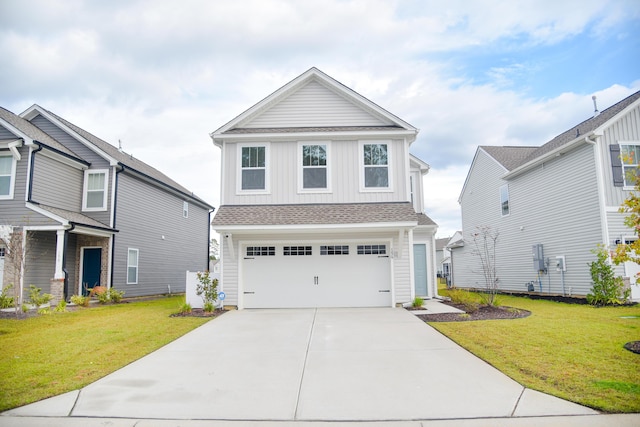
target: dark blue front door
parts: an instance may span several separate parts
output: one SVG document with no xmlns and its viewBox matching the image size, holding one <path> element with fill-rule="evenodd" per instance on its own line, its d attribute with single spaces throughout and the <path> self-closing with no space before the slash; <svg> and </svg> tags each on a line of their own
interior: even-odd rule
<svg viewBox="0 0 640 427">
<path fill-rule="evenodd" d="M 82 277 L 82 294 L 86 296 L 94 286 L 100 285 L 101 267 L 101 260 L 102 248 L 83 248 Z"/>
</svg>

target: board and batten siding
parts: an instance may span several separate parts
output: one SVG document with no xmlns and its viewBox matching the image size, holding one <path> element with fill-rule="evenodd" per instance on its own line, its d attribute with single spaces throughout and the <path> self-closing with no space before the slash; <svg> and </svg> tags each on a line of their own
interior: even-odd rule
<svg viewBox="0 0 640 427">
<path fill-rule="evenodd" d="M 330 155 L 328 160 L 331 176 L 331 193 L 299 193 L 298 171 L 301 161 L 298 157 L 298 141 L 274 142 L 269 143 L 269 158 L 270 192 L 266 194 L 237 194 L 238 168 L 238 144 L 230 143 L 225 144 L 225 164 L 223 170 L 227 171 L 223 181 L 222 203 L 230 205 L 293 204 L 318 203 L 353 203 L 407 201 L 408 197 L 406 164 L 403 159 L 409 154 L 404 140 L 379 140 L 389 144 L 391 149 L 390 160 L 390 175 L 392 191 L 360 191 L 361 157 L 361 146 L 358 141 L 330 141 Z M 313 140 L 304 143 L 314 144 Z"/>
<path fill-rule="evenodd" d="M 120 231 L 114 235 L 114 263 L 113 286 L 117 289 L 125 291 L 127 296 L 134 296 L 169 293 L 169 285 L 172 292 L 185 292 L 185 271 L 205 271 L 208 267 L 208 235 L 209 219 L 208 210 L 198 206 L 193 203 L 189 203 L 188 219 L 183 217 L 183 205 L 184 199 L 153 185 L 148 184 L 125 172 L 119 174 L 116 227 Z M 127 284 L 127 260 L 129 248 L 139 250 L 138 271 L 138 284 Z"/>
<path fill-rule="evenodd" d="M 369 113 L 317 81 L 312 81 L 294 93 L 271 108 L 263 112 L 258 116 L 238 126 L 248 128 L 305 127 L 340 126 L 382 126 L 391 125 L 392 123 Z"/>
<path fill-rule="evenodd" d="M 585 295 L 592 289 L 588 263 L 596 259 L 591 252 L 602 240 L 602 230 L 594 160 L 594 150 L 591 145 L 585 144 L 526 173 L 509 180 L 510 215 L 502 217 L 500 209 L 499 188 L 504 182 L 494 175 L 478 173 L 473 189 L 484 194 L 485 203 L 478 199 L 471 212 L 468 206 L 463 206 L 463 226 L 465 245 L 463 250 L 454 250 L 454 278 L 456 286 L 482 288 L 484 284 L 478 257 L 473 254 L 473 242 L 470 234 L 477 225 L 488 225 L 499 234 L 496 249 L 496 266 L 498 273 L 500 290 L 526 291 L 526 282 L 536 281 L 535 290 L 540 291 L 540 281 L 543 292 L 562 293 L 562 274 L 555 269 L 556 256 L 565 256 L 567 269 L 564 275 L 565 293 L 575 295 Z M 547 273 L 539 276 L 533 265 L 532 246 L 539 243 L 543 245 L 544 256 L 552 262 Z"/>
<path fill-rule="evenodd" d="M 37 153 L 35 157 L 32 190 L 32 197 L 33 201 L 46 205 L 77 212 L 81 212 L 84 174 L 82 170 L 74 168 L 49 157 Z"/>
<path fill-rule="evenodd" d="M 82 159 L 91 163 L 90 169 L 108 169 L 106 182 L 107 190 L 107 209 L 104 211 L 81 211 L 81 213 L 104 224 L 110 225 L 111 215 L 112 178 L 113 170 L 110 166 L 109 162 L 50 121 L 39 114 L 30 121 L 32 123 L 55 139 Z M 82 198 L 82 187 L 79 194 Z"/>
</svg>

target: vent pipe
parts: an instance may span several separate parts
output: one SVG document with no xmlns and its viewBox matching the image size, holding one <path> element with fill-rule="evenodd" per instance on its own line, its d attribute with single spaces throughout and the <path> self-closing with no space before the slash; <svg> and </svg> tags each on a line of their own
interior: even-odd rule
<svg viewBox="0 0 640 427">
<path fill-rule="evenodd" d="M 598 111 L 597 104 L 597 98 L 594 94 L 592 97 L 592 99 L 594 106 L 594 117 L 598 116 L 601 113 Z"/>
</svg>

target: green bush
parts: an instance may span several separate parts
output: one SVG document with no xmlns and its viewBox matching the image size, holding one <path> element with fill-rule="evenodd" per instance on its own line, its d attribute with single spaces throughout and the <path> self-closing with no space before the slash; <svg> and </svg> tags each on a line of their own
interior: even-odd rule
<svg viewBox="0 0 640 427">
<path fill-rule="evenodd" d="M 472 313 L 478 310 L 480 305 L 477 299 L 477 295 L 469 291 L 461 289 L 451 289 L 449 292 L 449 296 L 453 303 L 459 304 L 463 305 L 466 312 L 468 313 Z"/>
<path fill-rule="evenodd" d="M 198 283 L 196 286 L 196 295 L 201 296 L 205 305 L 208 303 L 214 305 L 218 297 L 217 287 L 218 285 L 218 279 L 211 279 L 209 271 L 205 271 L 204 273 L 200 272 L 197 272 Z"/>
<path fill-rule="evenodd" d="M 412 306 L 415 308 L 423 307 L 422 306 L 424 302 L 424 299 L 419 297 L 415 297 L 412 303 Z"/>
<path fill-rule="evenodd" d="M 625 289 L 623 281 L 621 277 L 615 275 L 612 265 L 608 262 L 609 258 L 609 254 L 605 247 L 599 245 L 598 248 L 592 251 L 597 257 L 596 261 L 589 263 L 591 276 L 593 281 L 592 292 L 588 294 L 586 298 L 588 303 L 594 305 L 604 305 L 623 304 L 629 299 L 630 293 L 630 289 Z"/>
<path fill-rule="evenodd" d="M 72 295 L 70 299 L 72 303 L 78 306 L 88 307 L 89 303 L 90 300 L 88 296 L 78 295 Z"/>
<path fill-rule="evenodd" d="M 113 288 L 110 288 L 108 293 L 109 295 L 109 299 L 114 303 L 120 303 L 126 291 L 122 290 L 117 290 Z"/>
<path fill-rule="evenodd" d="M 9 308 L 14 307 L 14 297 L 10 296 L 9 293 L 13 288 L 13 284 L 9 284 L 3 287 L 3 288 L 0 292 L 0 309 L 5 308 Z"/>
<path fill-rule="evenodd" d="M 30 285 L 29 290 L 29 298 L 26 303 L 33 305 L 37 308 L 49 302 L 53 296 L 50 294 L 42 294 L 42 289 L 37 287 L 33 285 Z"/>
<path fill-rule="evenodd" d="M 182 304 L 179 309 L 179 313 L 184 314 L 191 313 L 192 311 L 192 306 L 188 303 L 186 302 Z"/>
<path fill-rule="evenodd" d="M 62 312 L 66 312 L 66 305 L 67 305 L 66 301 L 62 300 L 61 300 L 54 309 L 54 312 L 58 313 Z"/>
</svg>

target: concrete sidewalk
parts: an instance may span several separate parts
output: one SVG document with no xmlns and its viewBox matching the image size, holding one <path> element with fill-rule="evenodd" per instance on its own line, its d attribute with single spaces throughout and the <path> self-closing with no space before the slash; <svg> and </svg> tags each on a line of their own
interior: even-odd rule
<svg viewBox="0 0 640 427">
<path fill-rule="evenodd" d="M 99 425 L 98 420 L 112 420 L 110 425 L 154 425 L 205 425 L 200 420 L 220 420 L 227 426 L 234 420 L 242 421 L 237 426 L 286 424 L 296 426 L 315 421 L 347 422 L 388 421 L 388 425 L 413 426 L 416 420 L 429 420 L 425 425 L 480 425 L 489 419 L 497 419 L 492 425 L 557 425 L 561 419 L 564 425 L 596 425 L 609 419 L 588 408 L 525 388 L 449 340 L 404 309 L 306 309 L 233 311 L 204 325 L 159 350 L 80 390 L 2 413 L 0 425 L 60 425 Z M 628 416 L 614 416 L 623 426 Z M 153 420 L 145 424 L 140 420 Z"/>
</svg>

